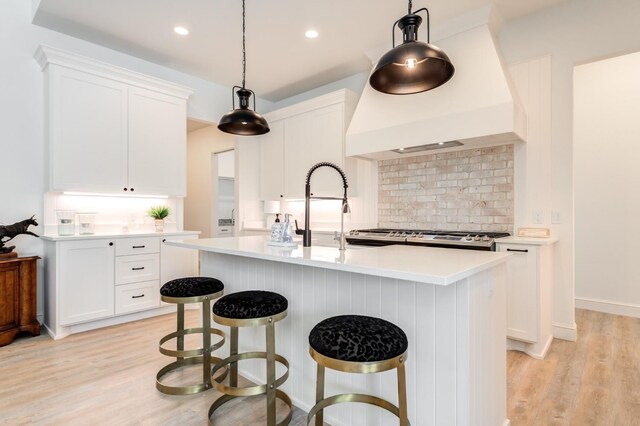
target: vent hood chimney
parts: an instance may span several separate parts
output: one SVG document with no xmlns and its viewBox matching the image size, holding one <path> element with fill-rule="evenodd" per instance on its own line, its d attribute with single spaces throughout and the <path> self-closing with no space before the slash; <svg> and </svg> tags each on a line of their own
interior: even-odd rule
<svg viewBox="0 0 640 426">
<path fill-rule="evenodd" d="M 461 149 L 500 144 L 526 140 L 526 117 L 501 61 L 487 19 L 485 23 L 436 41 L 437 45 L 447 52 L 457 71 L 448 83 L 431 91 L 410 95 L 391 95 L 380 93 L 367 84 L 364 89 L 347 132 L 346 155 L 375 159 L 396 158 L 408 155 L 418 155 L 431 149 Z"/>
</svg>

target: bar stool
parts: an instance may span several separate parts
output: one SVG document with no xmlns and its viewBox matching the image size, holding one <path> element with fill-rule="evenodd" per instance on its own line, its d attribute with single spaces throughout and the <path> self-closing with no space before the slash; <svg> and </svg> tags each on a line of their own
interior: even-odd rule
<svg viewBox="0 0 640 426">
<path fill-rule="evenodd" d="M 230 356 L 217 363 L 212 370 L 212 375 L 224 367 L 229 367 L 229 387 L 219 382 L 215 383 L 216 389 L 224 394 L 213 403 L 208 412 L 209 424 L 213 424 L 211 418 L 216 410 L 229 401 L 237 397 L 253 396 L 267 394 L 267 426 L 284 426 L 290 423 L 292 415 L 292 403 L 288 395 L 278 388 L 287 380 L 289 372 L 289 362 L 282 356 L 275 353 L 275 323 L 287 317 L 288 302 L 285 297 L 276 293 L 265 291 L 244 291 L 227 295 L 219 299 L 213 306 L 213 316 L 216 323 L 230 327 Z M 249 359 L 266 359 L 267 384 L 248 387 L 238 387 L 238 373 L 237 362 Z M 252 352 L 238 353 L 238 327 L 253 327 L 266 325 L 266 352 Z M 284 402 L 289 408 L 289 414 L 281 421 L 276 424 L 276 397 Z M 276 361 L 286 367 L 286 372 L 280 377 L 276 379 Z"/>
<path fill-rule="evenodd" d="M 326 319 L 316 325 L 311 331 L 309 337 L 309 353 L 317 364 L 316 403 L 309 413 L 307 419 L 308 425 L 315 415 L 315 426 L 323 426 L 323 409 L 333 405 L 346 402 L 355 402 L 371 404 L 385 409 L 398 417 L 402 426 L 409 425 L 407 409 L 405 363 L 407 358 L 408 340 L 402 329 L 387 321 L 373 317 L 354 315 L 342 315 Z M 399 406 L 398 407 L 383 399 L 371 395 L 350 393 L 324 397 L 325 368 L 351 373 L 374 373 L 397 369 Z"/>
<path fill-rule="evenodd" d="M 212 357 L 211 353 L 224 345 L 225 335 L 222 330 L 211 328 L 210 317 L 210 311 L 211 301 L 222 296 L 224 292 L 224 284 L 217 279 L 206 277 L 190 277 L 172 280 L 163 285 L 160 291 L 162 302 L 177 304 L 177 330 L 161 338 L 159 342 L 159 352 L 167 356 L 175 357 L 176 361 L 165 366 L 158 371 L 156 378 L 156 388 L 163 393 L 173 395 L 186 395 L 198 393 L 211 388 L 211 363 L 220 361 L 220 358 Z M 179 368 L 202 363 L 202 383 L 185 386 L 169 386 L 162 383 L 162 377 L 169 372 Z M 202 327 L 184 329 L 184 305 L 188 303 L 202 303 Z M 184 335 L 202 334 L 203 348 L 184 350 Z M 176 337 L 177 350 L 166 349 L 163 344 Z M 211 346 L 211 334 L 220 336 L 221 340 Z M 224 376 L 216 379 L 223 380 Z"/>
</svg>

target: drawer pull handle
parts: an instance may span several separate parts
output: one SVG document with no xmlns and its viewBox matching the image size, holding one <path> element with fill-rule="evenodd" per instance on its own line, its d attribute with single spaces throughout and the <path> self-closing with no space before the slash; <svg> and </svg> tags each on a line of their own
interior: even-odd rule
<svg viewBox="0 0 640 426">
<path fill-rule="evenodd" d="M 144 270 L 146 268 L 144 267 L 136 267 L 131 269 L 134 271 Z"/>
<path fill-rule="evenodd" d="M 507 251 L 512 252 L 528 253 L 529 250 L 527 249 L 509 249 L 508 247 Z"/>
<path fill-rule="evenodd" d="M 145 248 L 145 245 L 140 245 L 142 246 L 132 246 L 133 249 L 136 249 Z"/>
<path fill-rule="evenodd" d="M 133 296 L 130 298 L 134 299 L 141 298 L 145 296 L 144 294 L 140 294 L 142 295 Z"/>
</svg>

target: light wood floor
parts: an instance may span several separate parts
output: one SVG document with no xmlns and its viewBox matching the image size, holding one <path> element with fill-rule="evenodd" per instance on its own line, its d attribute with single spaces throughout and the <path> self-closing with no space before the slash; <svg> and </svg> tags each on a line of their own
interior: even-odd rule
<svg viewBox="0 0 640 426">
<path fill-rule="evenodd" d="M 0 348 L 0 424 L 81 425 L 205 425 L 209 405 L 220 395 L 214 390 L 193 396 L 171 397 L 155 391 L 155 373 L 169 360 L 157 352 L 157 339 L 174 327 L 174 316 L 164 316 L 147 320 L 74 335 L 55 342 L 45 335 L 35 338 L 21 338 L 9 346 Z M 508 414 L 513 425 L 640 425 L 640 319 L 577 310 L 579 337 L 577 343 L 554 340 L 546 360 L 539 361 L 517 352 L 508 352 Z M 264 405 L 263 399 L 255 398 L 231 403 L 217 417 L 222 425 L 263 425 Z M 305 413 L 295 410 L 292 425 L 299 426 L 304 424 Z M 197 321 L 197 311 L 186 314 L 191 321 Z"/>
<path fill-rule="evenodd" d="M 576 310 L 576 319 L 578 330 L 578 342 L 554 340 L 547 356 L 543 361 L 533 359 L 521 353 L 513 351 L 508 352 L 508 413 L 512 426 L 527 425 L 604 425 L 616 425 L 623 426 L 640 425 L 640 319 L 605 314 L 591 311 Z"/>
</svg>

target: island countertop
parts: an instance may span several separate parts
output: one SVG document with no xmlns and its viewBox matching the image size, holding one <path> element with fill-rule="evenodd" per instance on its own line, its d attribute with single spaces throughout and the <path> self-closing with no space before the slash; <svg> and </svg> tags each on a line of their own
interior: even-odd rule
<svg viewBox="0 0 640 426">
<path fill-rule="evenodd" d="M 358 246 L 348 246 L 342 254 L 336 247 L 316 246 L 304 248 L 301 242 L 296 249 L 267 246 L 267 238 L 263 236 L 245 236 L 241 237 L 216 238 L 193 240 L 186 240 L 181 242 L 167 241 L 168 245 L 193 249 L 208 252 L 218 253 L 322 268 L 446 286 L 506 261 L 511 254 L 495 252 L 396 245 L 378 247 Z"/>
</svg>

